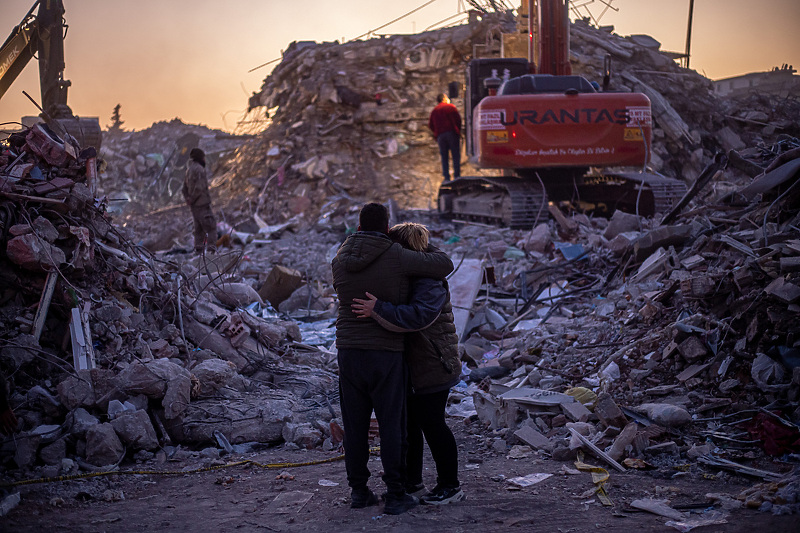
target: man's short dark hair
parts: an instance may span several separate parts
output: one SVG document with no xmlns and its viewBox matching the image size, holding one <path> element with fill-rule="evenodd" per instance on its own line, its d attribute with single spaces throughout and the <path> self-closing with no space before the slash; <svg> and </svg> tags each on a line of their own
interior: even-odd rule
<svg viewBox="0 0 800 533">
<path fill-rule="evenodd" d="M 368 203 L 361 209 L 359 217 L 359 226 L 362 231 L 375 231 L 385 233 L 388 229 L 389 214 L 387 209 L 384 205 L 377 203 Z"/>
<path fill-rule="evenodd" d="M 439 93 L 437 96 L 437 101 L 438 103 L 442 103 L 445 99 L 447 95 L 444 93 Z"/>
</svg>

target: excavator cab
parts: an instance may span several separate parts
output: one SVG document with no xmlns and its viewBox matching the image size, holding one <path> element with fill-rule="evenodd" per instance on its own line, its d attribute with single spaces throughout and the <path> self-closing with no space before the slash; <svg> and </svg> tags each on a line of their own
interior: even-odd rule
<svg viewBox="0 0 800 533">
<path fill-rule="evenodd" d="M 465 112 L 466 154 L 471 158 L 475 156 L 475 148 L 473 140 L 473 113 L 475 108 L 482 99 L 489 95 L 489 89 L 484 82 L 488 79 L 494 78 L 502 80 L 514 78 L 529 73 L 528 60 L 519 58 L 481 58 L 471 60 L 468 65 L 466 79 L 465 98 L 464 102 Z"/>
</svg>

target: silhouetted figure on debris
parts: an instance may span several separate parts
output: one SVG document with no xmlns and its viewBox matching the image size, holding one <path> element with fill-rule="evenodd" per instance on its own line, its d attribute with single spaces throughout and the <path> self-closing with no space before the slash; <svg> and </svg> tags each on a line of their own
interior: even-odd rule
<svg viewBox="0 0 800 533">
<path fill-rule="evenodd" d="M 190 208 L 193 216 L 194 236 L 194 248 L 197 253 L 201 253 L 205 250 L 214 252 L 217 235 L 216 228 L 216 221 L 212 211 L 205 165 L 205 153 L 200 148 L 193 148 L 190 153 L 190 160 L 188 164 L 182 191 L 187 204 Z"/>
</svg>

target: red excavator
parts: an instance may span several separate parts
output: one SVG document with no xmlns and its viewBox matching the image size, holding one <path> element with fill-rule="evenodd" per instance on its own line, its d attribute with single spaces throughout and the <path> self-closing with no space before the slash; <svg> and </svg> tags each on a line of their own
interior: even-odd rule
<svg viewBox="0 0 800 533">
<path fill-rule="evenodd" d="M 439 191 L 439 211 L 445 216 L 527 229 L 547 215 L 546 202 L 570 202 L 574 205 L 590 204 L 595 211 L 624 210 L 646 216 L 668 210 L 687 190 L 681 181 L 643 172 L 650 157 L 652 124 L 650 100 L 642 93 L 609 92 L 610 59 L 606 57 L 605 74 L 602 87 L 572 73 L 569 58 L 569 0 L 527 0 L 528 6 L 528 58 L 481 58 L 470 61 L 466 77 L 465 106 L 467 154 L 474 165 L 481 169 L 500 169 L 503 175 L 494 177 L 463 177 L 443 183 Z"/>
<path fill-rule="evenodd" d="M 22 20 L 13 30 L 0 49 L 0 99 L 4 95 L 31 59 L 37 57 L 39 64 L 42 116 L 45 121 L 55 125 L 54 130 L 60 134 L 67 132 L 76 139 L 81 147 L 93 146 L 99 150 L 101 139 L 101 128 L 97 117 L 77 118 L 67 104 L 67 91 L 71 83 L 64 79 L 65 62 L 64 57 L 64 39 L 67 26 L 63 17 L 65 11 L 62 0 L 37 0 Z"/>
</svg>

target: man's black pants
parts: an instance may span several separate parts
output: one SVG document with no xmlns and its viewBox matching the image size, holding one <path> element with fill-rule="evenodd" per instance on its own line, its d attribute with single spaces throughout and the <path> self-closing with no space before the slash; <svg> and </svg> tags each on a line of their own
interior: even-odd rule
<svg viewBox="0 0 800 533">
<path fill-rule="evenodd" d="M 437 138 L 437 142 L 439 146 L 443 176 L 446 181 L 450 179 L 448 159 L 448 155 L 452 155 L 453 165 L 453 170 L 454 178 L 460 177 L 460 137 L 456 132 L 451 130 L 440 134 Z"/>
<path fill-rule="evenodd" d="M 373 408 L 379 425 L 381 456 L 384 472 L 383 479 L 390 494 L 404 493 L 404 461 L 403 444 L 405 440 L 407 374 L 402 352 L 376 350 L 338 349 L 340 400 L 344 430 L 345 463 L 349 487 L 356 489 L 365 488 L 370 474 L 367 464 L 369 459 L 369 444 L 368 435 Z"/>
</svg>

